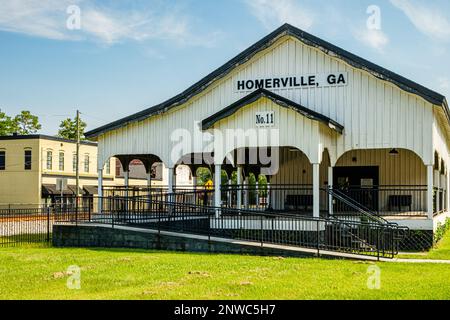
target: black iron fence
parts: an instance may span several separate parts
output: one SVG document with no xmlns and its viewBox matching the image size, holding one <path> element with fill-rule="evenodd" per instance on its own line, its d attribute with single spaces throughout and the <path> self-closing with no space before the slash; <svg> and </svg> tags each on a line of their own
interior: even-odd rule
<svg viewBox="0 0 450 320">
<path fill-rule="evenodd" d="M 433 212 L 435 216 L 445 211 L 447 211 L 448 207 L 447 198 L 447 192 L 445 189 L 441 188 L 434 188 L 433 197 Z"/>
<path fill-rule="evenodd" d="M 302 184 L 296 185 L 292 184 L 288 185 L 278 184 L 268 184 L 260 187 L 257 185 L 225 185 L 221 186 L 221 192 L 222 206 L 226 208 L 230 208 L 261 211 L 270 210 L 270 211 L 295 212 L 303 214 L 312 213 L 313 209 L 313 192 L 312 185 Z"/>
<path fill-rule="evenodd" d="M 158 199 L 154 198 L 150 201 L 142 197 L 130 198 L 118 198 L 104 197 L 96 200 L 101 202 L 104 207 L 101 212 L 94 212 L 88 221 L 84 216 L 78 215 L 78 223 L 88 223 L 107 224 L 113 227 L 120 225 L 125 226 L 136 226 L 160 231 L 169 231 L 213 237 L 219 237 L 257 242 L 263 246 L 271 244 L 292 246 L 315 250 L 319 253 L 323 250 L 391 258 L 398 252 L 398 243 L 405 230 L 394 224 L 384 224 L 358 220 L 341 220 L 333 217 L 325 218 L 316 218 L 305 216 L 295 210 L 290 213 L 270 212 L 208 206 L 194 203 L 175 201 L 179 195 L 172 194 L 168 198 Z M 122 201 L 122 206 L 119 210 L 116 205 L 108 202 L 113 202 Z"/>
<path fill-rule="evenodd" d="M 88 201 L 86 206 L 81 205 L 81 198 L 80 200 L 80 206 L 73 204 L 41 205 L 11 205 L 0 207 L 0 246 L 12 246 L 25 243 L 37 243 L 50 244 L 53 225 L 55 223 L 77 223 L 77 221 L 89 221 L 92 213 L 92 200 Z"/>
<path fill-rule="evenodd" d="M 338 191 L 346 195 L 362 205 L 382 216 L 427 216 L 427 190 L 426 186 L 372 186 L 368 188 L 350 186 L 343 188 L 337 188 Z M 344 203 L 337 201 L 333 203 L 333 211 L 337 213 L 348 213 L 354 211 Z"/>
<path fill-rule="evenodd" d="M 296 212 L 305 215 L 312 215 L 313 207 L 313 189 L 311 184 L 269 184 L 260 186 L 256 185 L 221 185 L 221 206 L 227 208 L 262 211 Z M 410 185 L 382 185 L 364 188 L 357 186 L 335 187 L 336 190 L 380 216 L 427 216 L 427 187 Z M 161 199 L 167 198 L 168 192 L 167 187 L 104 187 L 103 196 L 108 197 L 143 197 Z M 178 197 L 182 197 L 190 203 L 212 205 L 214 197 L 211 190 L 200 187 L 195 188 L 191 187 L 179 187 L 174 190 Z M 447 190 L 434 188 L 433 211 L 436 214 L 448 209 L 446 200 Z M 331 203 L 333 212 L 339 214 L 351 214 L 356 210 L 341 201 L 337 200 Z M 319 195 L 320 210 L 322 214 L 330 211 L 330 203 L 327 199 L 327 195 L 322 188 Z"/>
<path fill-rule="evenodd" d="M 146 186 L 127 186 L 129 187 L 121 186 L 103 186 L 102 191 L 102 196 L 109 197 L 141 197 L 151 195 L 153 194 L 158 195 L 163 195 L 168 193 L 168 186 L 154 186 L 150 187 Z M 187 186 L 177 186 L 173 188 L 173 192 L 191 192 L 195 190 L 203 190 L 205 187 L 199 186 L 195 187 L 191 185 Z"/>
</svg>

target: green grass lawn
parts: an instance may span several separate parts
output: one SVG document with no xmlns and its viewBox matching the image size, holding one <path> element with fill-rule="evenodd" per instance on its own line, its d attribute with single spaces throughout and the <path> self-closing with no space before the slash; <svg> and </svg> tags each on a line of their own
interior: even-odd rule
<svg viewBox="0 0 450 320">
<path fill-rule="evenodd" d="M 381 270 L 381 290 L 370 290 L 367 286 L 368 275 L 367 270 L 371 263 L 337 260 L 288 258 L 182 253 L 134 250 L 92 249 L 66 249 L 35 247 L 0 248 L 0 299 L 450 299 L 450 265 L 426 264 L 377 263 Z M 78 265 L 81 269 L 81 290 L 71 290 L 67 288 L 66 283 L 69 276 L 66 271 L 70 265 Z"/>
</svg>

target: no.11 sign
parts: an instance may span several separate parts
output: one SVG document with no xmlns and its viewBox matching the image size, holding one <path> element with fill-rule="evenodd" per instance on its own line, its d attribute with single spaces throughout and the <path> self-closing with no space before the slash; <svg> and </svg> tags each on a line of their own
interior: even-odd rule
<svg viewBox="0 0 450 320">
<path fill-rule="evenodd" d="M 257 127 L 274 126 L 275 120 L 274 112 L 272 111 L 265 111 L 263 112 L 257 112 L 255 116 L 256 125 Z"/>
</svg>

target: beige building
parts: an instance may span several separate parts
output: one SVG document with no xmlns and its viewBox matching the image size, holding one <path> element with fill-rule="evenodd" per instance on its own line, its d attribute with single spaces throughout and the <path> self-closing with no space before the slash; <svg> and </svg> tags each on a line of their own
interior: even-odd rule
<svg viewBox="0 0 450 320">
<path fill-rule="evenodd" d="M 56 189 L 59 178 L 67 181 L 67 186 L 63 193 L 66 198 L 76 195 L 76 142 L 52 136 L 40 135 L 30 135 L 24 136 L 14 135 L 12 136 L 0 136 L 0 205 L 13 204 L 38 204 L 54 202 L 61 196 L 61 192 Z M 80 145 L 79 167 L 80 179 L 80 194 L 84 196 L 97 195 L 98 191 L 97 184 L 98 175 L 97 164 L 97 143 L 84 141 Z M 124 186 L 124 179 L 117 174 L 116 163 L 117 159 L 111 157 L 103 168 L 103 176 L 104 186 Z M 135 163 L 135 173 L 129 179 L 129 186 L 147 186 L 147 179 L 143 166 Z M 162 186 L 166 184 L 167 175 L 162 165 L 155 164 L 151 181 L 153 186 Z"/>
</svg>

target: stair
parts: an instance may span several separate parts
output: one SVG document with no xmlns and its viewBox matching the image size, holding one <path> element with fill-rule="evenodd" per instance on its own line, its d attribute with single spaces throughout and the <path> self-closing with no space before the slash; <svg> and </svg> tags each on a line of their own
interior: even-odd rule
<svg viewBox="0 0 450 320">
<path fill-rule="evenodd" d="M 342 202 L 347 206 L 353 209 L 358 217 L 363 221 L 367 221 L 367 229 L 371 228 L 378 233 L 380 229 L 384 231 L 381 235 L 382 240 L 379 233 L 376 243 L 372 244 L 374 239 L 365 239 L 360 236 L 358 230 L 352 227 L 350 222 L 347 226 L 344 217 L 344 219 L 331 215 L 327 217 L 335 221 L 339 220 L 346 227 L 341 228 L 341 232 L 345 232 L 344 238 L 345 237 L 351 238 L 351 245 L 357 245 L 360 250 L 366 249 L 372 251 L 376 251 L 378 246 L 386 246 L 386 239 L 392 240 L 393 248 L 389 248 L 393 253 L 394 255 L 398 254 L 400 241 L 403 241 L 409 232 L 409 228 L 400 226 L 396 223 L 393 223 L 388 221 L 376 213 L 338 190 L 327 188 L 326 191 L 334 200 L 338 200 Z M 387 235 L 384 233 L 386 229 L 391 233 Z M 367 235 L 371 235 L 369 231 Z M 392 235 L 392 239 L 388 238 Z"/>
</svg>

